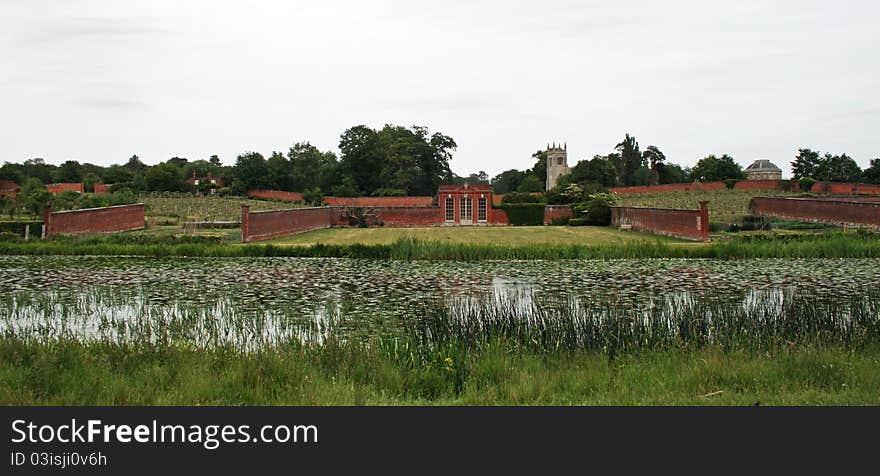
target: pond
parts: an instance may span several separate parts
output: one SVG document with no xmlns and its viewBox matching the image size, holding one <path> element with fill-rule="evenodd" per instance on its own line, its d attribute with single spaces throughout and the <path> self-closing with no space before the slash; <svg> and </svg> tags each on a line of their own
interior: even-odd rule
<svg viewBox="0 0 880 476">
<path fill-rule="evenodd" d="M 683 259 L 435 262 L 305 258 L 214 258 L 42 257 L 0 256 L 0 332 L 10 337 L 45 340 L 64 338 L 118 342 L 179 342 L 198 347 L 224 345 L 250 349 L 294 340 L 320 342 L 330 335 L 353 339 L 398 335 L 441 311 L 445 323 L 421 328 L 430 333 L 484 332 L 493 326 L 549 329 L 550 322 L 582 322 L 571 333 L 578 342 L 612 319 L 626 319 L 626 331 L 643 340 L 659 332 L 682 333 L 682 319 L 707 321 L 710 326 L 700 332 L 717 333 L 718 322 L 736 323 L 740 333 L 753 332 L 759 327 L 742 326 L 740 320 L 760 321 L 765 328 L 796 317 L 801 329 L 815 319 L 818 325 L 851 332 L 876 324 L 880 299 L 880 261 L 868 259 L 803 259 L 693 260 Z"/>
</svg>

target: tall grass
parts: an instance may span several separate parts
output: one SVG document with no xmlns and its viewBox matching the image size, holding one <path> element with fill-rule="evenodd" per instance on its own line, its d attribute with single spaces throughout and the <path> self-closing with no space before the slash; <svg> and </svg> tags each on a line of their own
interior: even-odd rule
<svg viewBox="0 0 880 476">
<path fill-rule="evenodd" d="M 581 245 L 539 244 L 518 246 L 460 244 L 425 241 L 403 238 L 389 244 L 364 245 L 360 244 L 340 245 L 317 244 L 306 247 L 295 246 L 222 244 L 220 240 L 207 237 L 179 237 L 169 236 L 152 238 L 145 235 L 122 235 L 69 239 L 34 240 L 27 242 L 16 240 L 0 241 L 0 255 L 87 255 L 229 257 L 328 257 L 393 260 L 496 260 L 507 259 L 530 260 L 576 259 L 705 258 L 730 259 L 769 258 L 880 258 L 880 236 L 874 232 L 844 233 L 834 231 L 820 234 L 786 235 L 769 234 L 738 237 L 710 244 L 688 245 L 672 245 L 657 241 L 647 241 L 616 244 Z"/>
</svg>

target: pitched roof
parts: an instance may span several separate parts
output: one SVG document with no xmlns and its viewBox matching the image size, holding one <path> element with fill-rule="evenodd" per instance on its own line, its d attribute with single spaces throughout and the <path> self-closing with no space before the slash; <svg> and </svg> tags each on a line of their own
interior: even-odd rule
<svg viewBox="0 0 880 476">
<path fill-rule="evenodd" d="M 768 171 L 777 172 L 781 172 L 781 169 L 774 164 L 768 160 L 764 159 L 757 159 L 745 169 L 748 171 L 753 172 Z"/>
</svg>

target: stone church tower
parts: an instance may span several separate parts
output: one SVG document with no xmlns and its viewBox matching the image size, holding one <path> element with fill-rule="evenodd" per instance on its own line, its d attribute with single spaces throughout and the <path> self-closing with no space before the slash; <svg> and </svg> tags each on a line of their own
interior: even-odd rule
<svg viewBox="0 0 880 476">
<path fill-rule="evenodd" d="M 547 162 L 546 167 L 547 171 L 546 190 L 552 189 L 558 182 L 559 178 L 569 172 L 567 162 L 567 143 L 560 148 L 554 143 L 552 146 L 548 144 L 546 152 L 547 158 Z"/>
</svg>

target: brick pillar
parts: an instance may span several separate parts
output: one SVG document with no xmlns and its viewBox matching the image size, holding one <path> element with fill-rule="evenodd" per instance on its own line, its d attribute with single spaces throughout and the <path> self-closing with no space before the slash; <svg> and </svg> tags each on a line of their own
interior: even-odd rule
<svg viewBox="0 0 880 476">
<path fill-rule="evenodd" d="M 242 204 L 241 231 L 241 239 L 243 243 L 248 242 L 249 238 L 249 205 L 245 204 Z"/>
<path fill-rule="evenodd" d="M 708 201 L 700 201 L 700 228 L 699 230 L 700 238 L 705 241 L 709 241 L 709 222 Z"/>
<path fill-rule="evenodd" d="M 44 207 L 43 216 L 43 223 L 44 229 L 42 238 L 46 238 L 52 234 L 51 225 L 51 206 L 48 205 Z"/>
</svg>

